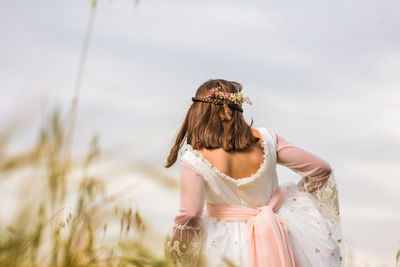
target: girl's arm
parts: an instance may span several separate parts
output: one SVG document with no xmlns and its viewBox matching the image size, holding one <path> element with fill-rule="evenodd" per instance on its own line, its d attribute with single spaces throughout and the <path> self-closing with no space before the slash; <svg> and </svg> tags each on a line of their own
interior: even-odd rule
<svg viewBox="0 0 400 267">
<path fill-rule="evenodd" d="M 278 134 L 275 133 L 276 137 L 277 147 L 277 163 L 287 167 L 299 174 L 303 177 L 299 184 L 300 185 L 309 192 L 312 193 L 321 188 L 322 188 L 329 178 L 332 171 L 331 167 L 328 162 L 321 158 L 315 154 L 291 142 Z"/>
<path fill-rule="evenodd" d="M 180 174 L 180 205 L 179 214 L 175 218 L 175 225 L 185 225 L 198 226 L 199 224 L 203 209 L 204 203 L 204 181 L 202 176 L 190 165 L 184 161 L 181 161 Z"/>
<path fill-rule="evenodd" d="M 165 249 L 166 257 L 170 259 L 179 266 L 191 266 L 198 260 L 200 247 L 200 233 L 201 219 L 204 203 L 204 181 L 202 176 L 189 164 L 182 160 L 181 159 L 180 174 L 180 206 L 177 214 L 174 220 L 174 224 L 172 232 L 167 238 L 165 245 Z"/>
</svg>

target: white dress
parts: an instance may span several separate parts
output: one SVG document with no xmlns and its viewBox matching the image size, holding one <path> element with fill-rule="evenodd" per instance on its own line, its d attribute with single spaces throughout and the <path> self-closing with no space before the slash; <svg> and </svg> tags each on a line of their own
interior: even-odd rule
<svg viewBox="0 0 400 267">
<path fill-rule="evenodd" d="M 264 161 L 255 174 L 245 178 L 235 179 L 221 172 L 190 145 L 186 144 L 186 150 L 181 158 L 181 205 L 172 231 L 167 237 L 165 245 L 166 256 L 178 266 L 205 266 L 209 267 L 228 266 L 249 267 L 249 256 L 246 232 L 246 222 L 238 221 L 228 221 L 207 216 L 207 212 L 204 206 L 205 202 L 219 204 L 241 205 L 252 208 L 256 208 L 267 203 L 278 186 L 280 186 L 285 196 L 285 202 L 275 213 L 284 218 L 290 242 L 300 266 L 313 266 L 317 267 L 332 266 L 344 266 L 344 250 L 341 243 L 341 234 L 336 185 L 334 180 L 333 171 L 329 169 L 329 173 L 319 173 L 327 163 L 310 152 L 299 147 L 276 134 L 269 128 L 261 127 L 256 129 L 262 138 L 262 145 L 264 149 Z M 279 185 L 276 169 L 276 164 L 281 164 L 290 168 L 303 177 L 298 184 L 292 182 Z M 278 157 L 285 147 L 295 150 L 282 152 L 281 159 L 278 163 Z M 314 193 L 307 192 L 313 186 L 317 185 L 318 189 Z M 278 148 L 277 139 L 285 143 Z M 309 162 L 303 160 L 308 158 Z"/>
</svg>

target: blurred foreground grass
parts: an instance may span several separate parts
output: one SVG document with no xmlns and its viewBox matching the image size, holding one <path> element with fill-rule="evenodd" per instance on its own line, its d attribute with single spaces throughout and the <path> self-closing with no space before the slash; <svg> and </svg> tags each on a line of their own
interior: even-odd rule
<svg viewBox="0 0 400 267">
<path fill-rule="evenodd" d="M 23 204 L 13 207 L 18 213 L 9 225 L 0 224 L 0 266 L 4 267 L 13 266 L 170 266 L 165 260 L 156 256 L 150 247 L 146 245 L 146 237 L 148 230 L 145 223 L 137 210 L 125 209 L 114 204 L 119 195 L 106 196 L 104 185 L 101 180 L 91 175 L 88 167 L 100 156 L 100 149 L 97 135 L 92 138 L 87 154 L 80 162 L 74 162 L 75 167 L 71 168 L 68 136 L 59 113 L 56 109 L 50 115 L 42 127 L 36 143 L 33 148 L 13 156 L 7 155 L 6 146 L 13 133 L 9 129 L 0 134 L 0 173 L 1 181 L 8 179 L 15 179 L 21 169 L 30 169 L 33 176 L 35 176 L 34 182 L 24 182 L 18 186 L 24 188 L 23 192 L 31 192 L 23 195 Z M 65 205 L 69 178 L 79 170 L 77 192 L 73 194 L 75 206 L 70 208 Z M 119 224 L 119 238 L 106 237 L 108 222 L 113 220 Z"/>
</svg>

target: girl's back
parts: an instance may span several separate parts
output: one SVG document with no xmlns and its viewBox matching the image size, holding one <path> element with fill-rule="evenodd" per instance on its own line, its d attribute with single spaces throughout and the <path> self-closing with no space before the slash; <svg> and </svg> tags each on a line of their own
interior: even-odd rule
<svg viewBox="0 0 400 267">
<path fill-rule="evenodd" d="M 239 179 L 248 177 L 257 172 L 264 160 L 263 155 L 264 151 L 262 145 L 261 146 L 262 141 L 261 137 L 256 129 L 252 129 L 252 134 L 261 139 L 258 142 L 249 146 L 245 149 L 240 151 L 232 151 L 228 152 L 221 148 L 211 149 L 207 149 L 203 148 L 198 150 L 206 160 L 210 162 L 210 164 L 222 172 L 231 177 L 235 179 Z"/>
</svg>

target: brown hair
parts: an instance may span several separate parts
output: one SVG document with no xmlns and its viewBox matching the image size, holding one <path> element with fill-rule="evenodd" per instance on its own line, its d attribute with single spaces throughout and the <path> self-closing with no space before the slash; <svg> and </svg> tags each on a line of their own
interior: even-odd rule
<svg viewBox="0 0 400 267">
<path fill-rule="evenodd" d="M 251 128 L 253 120 L 249 126 L 244 119 L 243 114 L 238 110 L 225 105 L 216 105 L 211 103 L 197 102 L 193 102 L 187 112 L 183 123 L 177 135 L 176 135 L 174 144 L 170 151 L 165 167 L 168 168 L 176 162 L 179 150 L 186 138 L 188 144 L 191 144 L 194 149 L 199 149 L 204 148 L 208 149 L 217 148 L 222 148 L 226 151 L 239 150 L 245 149 L 248 145 L 259 141 L 259 138 L 253 135 Z M 195 97 L 198 98 L 205 97 L 212 88 L 219 87 L 221 91 L 228 93 L 234 93 L 242 91 L 242 85 L 237 82 L 220 79 L 211 79 L 202 84 L 197 90 Z"/>
</svg>

